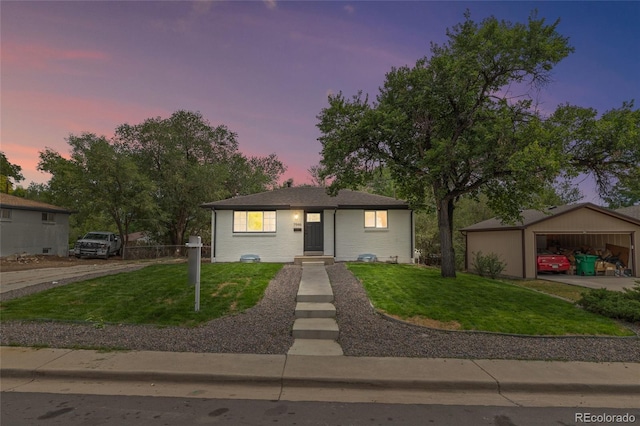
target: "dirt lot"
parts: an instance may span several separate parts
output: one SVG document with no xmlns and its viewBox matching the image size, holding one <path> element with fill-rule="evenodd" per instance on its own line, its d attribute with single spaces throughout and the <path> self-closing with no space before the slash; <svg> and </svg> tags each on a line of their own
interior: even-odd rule
<svg viewBox="0 0 640 426">
<path fill-rule="evenodd" d="M 106 264 L 117 263 L 132 263 L 129 261 L 124 261 L 118 257 L 112 257 L 108 260 L 91 258 L 86 258 L 78 259 L 72 256 L 68 257 L 49 256 L 39 255 L 28 255 L 24 256 L 13 256 L 0 258 L 0 271 L 4 272 L 19 271 L 46 268 L 69 267 L 90 264 L 94 264 L 98 262 Z"/>
</svg>

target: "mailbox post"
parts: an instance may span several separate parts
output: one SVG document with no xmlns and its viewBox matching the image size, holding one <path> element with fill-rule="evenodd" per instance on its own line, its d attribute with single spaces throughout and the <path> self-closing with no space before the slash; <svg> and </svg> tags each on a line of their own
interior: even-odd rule
<svg viewBox="0 0 640 426">
<path fill-rule="evenodd" d="M 202 249 L 201 237 L 197 236 L 190 236 L 187 244 L 188 250 L 188 280 L 190 285 L 195 285 L 195 311 L 198 312 L 200 308 L 200 286 L 201 264 L 201 247 Z"/>
</svg>

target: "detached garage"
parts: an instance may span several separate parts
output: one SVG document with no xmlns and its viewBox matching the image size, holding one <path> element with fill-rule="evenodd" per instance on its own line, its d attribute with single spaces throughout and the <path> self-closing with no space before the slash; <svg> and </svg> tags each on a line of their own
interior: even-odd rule
<svg viewBox="0 0 640 426">
<path fill-rule="evenodd" d="M 628 273 L 635 277 L 640 277 L 640 252 L 635 248 L 640 234 L 640 219 L 589 203 L 584 203 L 550 208 L 544 211 L 528 210 L 522 212 L 523 219 L 521 223 L 512 225 L 503 223 L 497 218 L 490 219 L 465 228 L 461 231 L 466 237 L 465 266 L 467 270 L 471 270 L 472 259 L 478 251 L 484 254 L 495 253 L 507 264 L 503 275 L 524 278 L 533 278 L 537 277 L 536 254 L 546 252 L 565 254 L 580 253 L 589 253 L 611 260 L 615 259 L 616 271 L 611 270 L 612 263 L 598 262 L 598 274 Z"/>
</svg>

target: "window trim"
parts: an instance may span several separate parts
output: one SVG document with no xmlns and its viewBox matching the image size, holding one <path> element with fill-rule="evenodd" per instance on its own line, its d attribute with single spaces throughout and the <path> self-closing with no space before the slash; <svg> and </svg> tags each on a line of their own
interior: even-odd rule
<svg viewBox="0 0 640 426">
<path fill-rule="evenodd" d="M 43 223 L 52 224 L 56 223 L 55 218 L 56 220 L 56 216 L 55 213 L 51 212 L 41 212 L 41 218 Z"/>
<path fill-rule="evenodd" d="M 232 217 L 232 234 L 275 234 L 277 231 L 277 210 L 234 210 Z M 249 230 L 249 213 L 262 213 L 262 230 Z M 265 213 L 273 213 L 273 230 L 265 230 Z M 236 214 L 244 214 L 244 230 L 237 230 Z M 242 223 L 237 224 L 242 226 Z"/>
<path fill-rule="evenodd" d="M 11 221 L 13 217 L 13 209 L 7 208 L 0 208 L 0 220 L 5 221 Z"/>
<path fill-rule="evenodd" d="M 367 230 L 388 230 L 388 210 L 364 210 L 364 228 Z M 378 213 L 384 213 L 385 218 L 386 226 L 378 226 Z M 367 213 L 374 213 L 374 226 L 367 226 Z"/>
</svg>

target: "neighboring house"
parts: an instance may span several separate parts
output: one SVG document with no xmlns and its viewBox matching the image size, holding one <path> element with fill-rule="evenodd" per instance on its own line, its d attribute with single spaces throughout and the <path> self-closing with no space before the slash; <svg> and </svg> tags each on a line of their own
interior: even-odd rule
<svg viewBox="0 0 640 426">
<path fill-rule="evenodd" d="M 70 211 L 53 205 L 1 193 L 0 198 L 0 256 L 4 257 L 9 255 L 25 253 L 33 255 L 38 254 L 68 256 L 69 242 L 69 219 Z"/>
<path fill-rule="evenodd" d="M 131 233 L 127 235 L 127 245 L 146 245 L 150 244 L 151 240 L 150 233 L 144 231 L 137 232 Z"/>
<path fill-rule="evenodd" d="M 327 195 L 325 187 L 291 187 L 203 204 L 202 207 L 212 209 L 212 262 L 232 262 L 247 254 L 258 255 L 263 262 L 293 262 L 296 257 L 308 255 L 330 257 L 337 261 L 356 260 L 360 254 L 374 254 L 379 261 L 413 262 L 414 244 L 414 231 L 413 214 L 405 201 L 387 197 L 343 189 L 334 197 Z"/>
<path fill-rule="evenodd" d="M 608 248 L 623 257 L 627 268 L 632 270 L 633 277 L 640 277 L 640 251 L 637 247 L 640 237 L 640 218 L 638 218 L 589 203 L 583 203 L 550 208 L 544 211 L 526 210 L 522 212 L 523 220 L 519 223 L 511 225 L 502 223 L 496 217 L 465 228 L 461 230 L 466 237 L 466 268 L 471 270 L 471 262 L 475 253 L 481 252 L 485 254 L 497 253 L 507 265 L 503 275 L 524 278 L 533 278 L 537 277 L 536 264 L 536 256 L 539 250 L 554 249 L 559 246 L 566 249 L 577 248 L 590 248 L 603 251 Z"/>
</svg>

